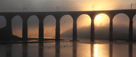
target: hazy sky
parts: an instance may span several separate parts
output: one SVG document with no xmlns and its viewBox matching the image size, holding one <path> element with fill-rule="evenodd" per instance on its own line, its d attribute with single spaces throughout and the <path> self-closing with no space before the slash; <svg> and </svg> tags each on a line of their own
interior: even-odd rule
<svg viewBox="0 0 136 57">
<path fill-rule="evenodd" d="M 21 12 L 25 11 L 30 12 L 37 12 L 54 11 L 82 11 L 99 10 L 109 10 L 126 9 L 131 9 L 131 2 L 132 4 L 132 8 L 135 9 L 136 9 L 136 1 L 132 0 L 9 0 L 0 0 L 0 12 Z M 98 31 L 99 37 L 109 37 L 107 36 L 109 29 L 108 31 L 109 25 L 109 17 L 103 14 L 101 16 L 101 20 L 99 21 L 95 21 L 96 29 L 96 34 Z M 54 17 L 50 15 L 51 16 L 46 17 L 44 21 L 44 35 L 47 37 L 54 37 L 55 33 L 55 19 Z M 119 16 L 115 17 L 114 24 L 116 29 L 115 34 L 117 33 L 119 28 L 121 28 L 119 29 L 126 28 L 121 31 L 126 31 L 121 33 L 127 33 L 129 32 L 125 30 L 128 30 L 128 20 L 127 16 L 123 14 L 119 14 Z M 72 33 L 72 27 L 73 21 L 71 17 L 72 16 L 66 15 L 64 16 L 63 16 L 60 22 L 61 24 L 61 33 L 64 33 L 64 35 L 67 36 L 66 34 Z M 28 25 L 30 29 L 28 29 L 28 33 L 29 37 L 38 37 L 38 20 L 36 16 L 31 16 L 28 21 Z M 79 32 L 84 33 L 86 33 L 85 32 L 79 31 L 83 29 L 83 27 L 88 28 L 90 28 L 91 22 L 90 17 L 86 15 L 83 15 L 78 18 L 78 26 Z M 15 17 L 12 19 L 16 19 L 15 20 L 13 20 L 13 24 L 13 31 L 16 31 L 12 33 L 21 36 L 22 34 L 22 26 L 21 28 L 22 23 L 21 18 L 18 16 Z M 0 17 L 0 27 L 2 27 L 5 23 L 4 18 L 2 17 Z M 115 23 L 119 24 L 121 19 L 122 20 L 123 18 L 124 22 L 123 20 L 120 25 L 116 25 Z M 89 29 L 87 32 L 87 33 L 89 33 Z M 72 34 L 69 35 L 72 36 Z M 120 27 L 123 26 L 125 27 Z M 66 32 L 69 31 L 71 32 Z M 33 31 L 34 30 L 36 31 Z M 107 32 L 104 32 L 105 31 Z M 80 33 L 79 34 L 80 36 Z M 104 35 L 106 36 L 103 36 Z M 127 38 L 127 35 L 126 36 Z"/>
<path fill-rule="evenodd" d="M 0 0 L 0 11 L 18 11 L 16 12 L 20 11 L 18 12 L 22 11 L 21 12 L 23 11 L 23 7 L 28 9 L 26 10 L 29 11 L 56 11 L 56 10 L 58 6 L 58 10 L 61 11 L 74 11 L 72 10 L 76 11 L 80 11 L 93 10 L 106 10 L 121 9 L 130 9 L 131 7 L 131 3 L 133 4 L 133 8 L 136 8 L 136 1 L 132 0 L 9 0 L 11 1 L 7 0 Z"/>
</svg>

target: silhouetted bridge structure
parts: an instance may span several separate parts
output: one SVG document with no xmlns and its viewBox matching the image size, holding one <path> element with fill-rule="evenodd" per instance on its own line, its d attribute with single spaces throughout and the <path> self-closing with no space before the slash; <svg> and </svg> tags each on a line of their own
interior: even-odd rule
<svg viewBox="0 0 136 57">
<path fill-rule="evenodd" d="M 27 25 L 27 21 L 30 16 L 35 15 L 38 17 L 39 21 L 39 40 L 42 41 L 43 39 L 43 34 L 44 36 L 43 29 L 43 21 L 45 17 L 49 15 L 53 15 L 55 17 L 56 21 L 56 34 L 55 36 L 56 40 L 60 40 L 60 20 L 62 16 L 67 14 L 71 16 L 73 19 L 73 39 L 74 41 L 77 40 L 77 19 L 80 15 L 85 14 L 89 15 L 91 19 L 91 26 L 90 33 L 91 31 L 90 40 L 93 41 L 94 41 L 94 33 L 95 35 L 94 29 L 95 31 L 94 24 L 94 19 L 96 15 L 103 13 L 109 16 L 110 20 L 109 33 L 109 40 L 112 41 L 113 37 L 113 19 L 115 15 L 119 13 L 123 13 L 127 15 L 129 18 L 129 41 L 132 41 L 133 39 L 133 18 L 136 13 L 136 9 L 131 10 L 133 9 L 129 10 L 113 10 L 97 11 L 68 11 L 52 12 L 0 12 L 0 16 L 1 15 L 5 17 L 7 22 L 6 27 L 8 27 L 8 31 L 11 31 L 8 33 L 12 34 L 11 21 L 14 16 L 19 15 L 23 20 L 23 27 L 22 31 L 23 31 L 22 35 L 23 33 L 22 38 L 25 40 L 27 40 L 28 34 Z"/>
</svg>

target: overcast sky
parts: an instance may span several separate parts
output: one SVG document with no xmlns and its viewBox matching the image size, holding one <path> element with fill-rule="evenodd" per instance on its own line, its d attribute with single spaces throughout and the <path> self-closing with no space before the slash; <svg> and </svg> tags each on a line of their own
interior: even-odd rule
<svg viewBox="0 0 136 57">
<path fill-rule="evenodd" d="M 27 11 L 57 11 L 55 10 L 64 11 L 84 11 L 88 10 L 86 11 L 91 10 L 106 10 L 121 9 L 130 9 L 131 7 L 131 3 L 133 4 L 133 8 L 136 8 L 136 1 L 132 0 L 0 0 L 0 11 L 12 11 L 19 12 L 17 11 L 22 12 L 24 7 L 25 9 L 26 7 Z"/>
</svg>

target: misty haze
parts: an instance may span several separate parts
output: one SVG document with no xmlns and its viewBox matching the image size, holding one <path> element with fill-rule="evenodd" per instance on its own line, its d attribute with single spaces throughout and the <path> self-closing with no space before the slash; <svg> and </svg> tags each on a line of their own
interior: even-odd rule
<svg viewBox="0 0 136 57">
<path fill-rule="evenodd" d="M 136 1 L 134 0 L 10 0 L 12 1 L 6 0 L 0 0 L 0 57 L 136 57 Z"/>
</svg>

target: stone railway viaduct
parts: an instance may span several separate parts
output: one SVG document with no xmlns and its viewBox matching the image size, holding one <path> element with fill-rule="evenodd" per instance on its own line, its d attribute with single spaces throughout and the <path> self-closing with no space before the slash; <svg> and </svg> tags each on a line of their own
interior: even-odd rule
<svg viewBox="0 0 136 57">
<path fill-rule="evenodd" d="M 131 9 L 129 10 L 112 10 L 96 11 L 67 11 L 51 12 L 0 12 L 0 15 L 4 16 L 6 19 L 6 27 L 7 27 L 10 34 L 12 35 L 11 20 L 12 20 L 14 16 L 18 15 L 22 18 L 23 22 L 22 37 L 24 40 L 27 40 L 28 35 L 27 32 L 28 34 L 27 26 L 28 28 L 27 23 L 27 21 L 30 16 L 35 15 L 38 17 L 39 21 L 39 41 L 43 41 L 43 35 L 44 37 L 43 28 L 43 21 L 45 17 L 49 15 L 53 15 L 55 17 L 56 21 L 56 33 L 55 38 L 56 40 L 60 40 L 60 21 L 61 17 L 67 14 L 71 16 L 73 19 L 73 40 L 76 41 L 77 39 L 77 19 L 80 15 L 85 14 L 89 15 L 92 21 L 89 22 L 91 22 L 91 26 L 90 33 L 91 31 L 90 40 L 91 41 L 93 42 L 94 40 L 94 33 L 95 35 L 94 29 L 95 31 L 94 24 L 94 20 L 95 16 L 102 13 L 107 15 L 107 17 L 108 15 L 110 19 L 109 28 L 109 41 L 112 41 L 113 39 L 113 20 L 114 16 L 120 13 L 122 13 L 126 14 L 129 18 L 129 41 L 133 41 L 133 18 L 136 13 L 136 9 Z"/>
</svg>

